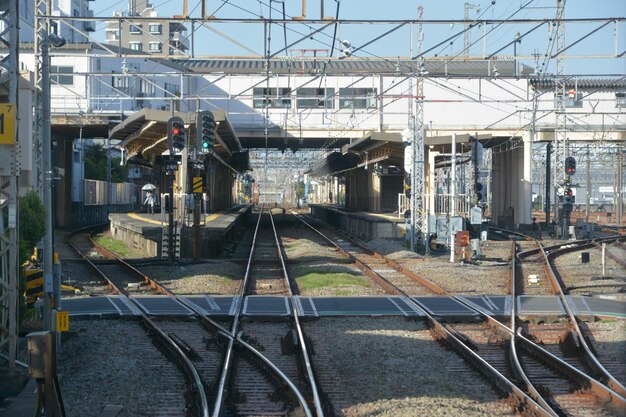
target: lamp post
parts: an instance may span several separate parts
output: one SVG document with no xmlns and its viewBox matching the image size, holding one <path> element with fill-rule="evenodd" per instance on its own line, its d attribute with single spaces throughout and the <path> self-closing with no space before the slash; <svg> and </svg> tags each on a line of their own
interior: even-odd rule
<svg viewBox="0 0 626 417">
<path fill-rule="evenodd" d="M 42 135 L 42 159 L 44 181 L 43 194 L 43 202 L 46 210 L 45 221 L 44 250 L 44 310 L 43 315 L 44 321 L 43 325 L 44 329 L 52 329 L 51 310 L 58 307 L 60 295 L 60 282 L 54 283 L 54 278 L 53 221 L 52 190 L 53 182 L 51 139 L 51 99 L 50 76 L 50 57 L 49 53 L 50 43 L 57 47 L 65 45 L 65 40 L 54 32 L 50 32 L 43 38 L 41 47 L 42 53 L 41 81 L 43 106 L 42 107 L 43 124 Z M 52 21 L 51 25 L 56 32 L 56 25 Z"/>
</svg>

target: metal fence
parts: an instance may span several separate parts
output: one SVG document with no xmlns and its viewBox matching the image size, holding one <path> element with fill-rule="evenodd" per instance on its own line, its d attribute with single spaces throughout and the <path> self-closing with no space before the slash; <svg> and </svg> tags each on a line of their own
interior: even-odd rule
<svg viewBox="0 0 626 417">
<path fill-rule="evenodd" d="M 85 206 L 100 205 L 134 205 L 139 203 L 140 195 L 140 187 L 131 183 L 108 183 L 104 181 L 84 179 L 83 182 L 84 192 L 83 203 Z M 107 183 L 109 186 L 109 191 L 107 194 Z"/>
</svg>

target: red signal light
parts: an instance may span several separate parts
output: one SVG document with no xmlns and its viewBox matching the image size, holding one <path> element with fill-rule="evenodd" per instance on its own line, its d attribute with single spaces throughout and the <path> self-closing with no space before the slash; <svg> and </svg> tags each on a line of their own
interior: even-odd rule
<svg viewBox="0 0 626 417">
<path fill-rule="evenodd" d="M 178 128 L 173 128 L 172 133 L 175 135 L 179 135 L 180 131 Z"/>
</svg>

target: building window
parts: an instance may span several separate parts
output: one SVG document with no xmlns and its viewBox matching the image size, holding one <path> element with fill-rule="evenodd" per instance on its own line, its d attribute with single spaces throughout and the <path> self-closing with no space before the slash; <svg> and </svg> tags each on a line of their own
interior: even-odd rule
<svg viewBox="0 0 626 417">
<path fill-rule="evenodd" d="M 62 66 L 50 65 L 50 71 L 51 75 L 50 78 L 52 83 L 60 85 L 73 85 L 73 78 L 74 66 Z"/>
<path fill-rule="evenodd" d="M 291 88 L 253 88 L 253 108 L 265 108 L 267 105 L 271 108 L 291 108 Z"/>
<path fill-rule="evenodd" d="M 334 88 L 301 88 L 296 91 L 297 99 L 297 108 L 323 108 L 330 109 L 334 108 L 334 100 L 333 100 L 335 91 Z"/>
<path fill-rule="evenodd" d="M 109 41 L 114 41 L 119 40 L 119 33 L 116 29 L 115 31 L 111 30 L 107 30 L 106 33 L 106 40 Z"/>
<path fill-rule="evenodd" d="M 149 51 L 152 52 L 161 52 L 162 50 L 162 44 L 159 42 L 150 42 L 149 45 Z"/>
<path fill-rule="evenodd" d="M 615 95 L 616 99 L 616 103 L 615 107 L 618 108 L 626 108 L 626 93 L 616 93 Z"/>
<path fill-rule="evenodd" d="M 169 83 L 165 82 L 164 85 L 164 97 L 169 98 L 171 98 L 173 94 L 174 96 L 179 95 L 180 91 L 177 84 Z"/>
<path fill-rule="evenodd" d="M 377 104 L 377 90 L 372 88 L 343 88 L 339 90 L 339 107 L 342 109 L 361 109 L 376 108 Z"/>
<path fill-rule="evenodd" d="M 141 32 L 139 26 L 135 25 L 130 25 L 129 29 L 129 33 L 136 34 L 140 34 Z"/>
<path fill-rule="evenodd" d="M 160 24 L 149 24 L 149 32 L 152 34 L 161 34 L 162 32 L 162 25 Z"/>
<path fill-rule="evenodd" d="M 142 43 L 140 42 L 131 42 L 130 41 L 129 46 L 131 50 L 142 51 Z"/>
</svg>

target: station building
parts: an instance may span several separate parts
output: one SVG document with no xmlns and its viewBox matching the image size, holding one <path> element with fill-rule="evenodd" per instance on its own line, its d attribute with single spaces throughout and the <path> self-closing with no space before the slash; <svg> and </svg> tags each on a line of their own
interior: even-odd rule
<svg viewBox="0 0 626 417">
<path fill-rule="evenodd" d="M 450 158 L 454 135 L 459 162 L 455 213 L 468 216 L 470 207 L 478 203 L 470 181 L 484 183 L 482 204 L 492 222 L 510 226 L 531 221 L 532 188 L 531 155 L 533 142 L 554 141 L 556 99 L 563 99 L 570 122 L 566 127 L 569 141 L 624 141 L 625 135 L 624 95 L 626 83 L 619 79 L 570 79 L 567 84 L 568 96 L 556 98 L 549 78 L 534 78 L 533 69 L 512 61 L 472 60 L 463 61 L 429 60 L 419 69 L 417 61 L 402 59 L 330 59 L 302 57 L 270 61 L 248 59 L 162 60 L 140 51 L 93 44 L 69 44 L 52 53 L 52 120 L 58 166 L 66 171 L 57 190 L 57 213 L 72 203 L 85 204 L 69 191 L 79 178 L 71 173 L 70 161 L 80 159 L 75 143 L 82 138 L 103 137 L 122 149 L 125 161 L 142 161 L 145 182 L 153 181 L 164 192 L 165 126 L 170 115 L 176 114 L 192 127 L 196 112 L 208 109 L 216 113 L 218 142 L 206 164 L 206 184 L 213 184 L 212 209 L 220 210 L 242 200 L 242 179 L 251 166 L 247 150 L 268 148 L 278 151 L 316 149 L 321 157 L 313 166 L 302 167 L 299 174 L 306 175 L 309 204 L 335 204 L 349 211 L 360 211 L 400 216 L 408 206 L 404 196 L 407 159 L 402 134 L 411 123 L 408 115 L 416 112 L 416 100 L 423 100 L 425 159 L 425 209 L 430 216 L 451 213 Z M 189 193 L 188 175 L 182 169 L 175 180 L 181 197 Z M 35 70 L 32 49 L 24 48 L 20 55 L 26 72 Z M 417 97 L 417 74 L 424 76 L 423 97 Z M 537 96 L 536 129 L 532 136 L 533 98 Z M 69 224 L 70 219 L 57 216 L 59 225 Z M 470 158 L 472 147 L 478 147 L 477 158 Z M 107 212 L 115 210 L 108 196 Z M 258 182 L 263 178 L 252 172 Z"/>
</svg>

